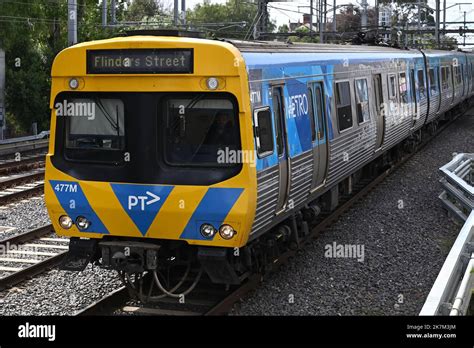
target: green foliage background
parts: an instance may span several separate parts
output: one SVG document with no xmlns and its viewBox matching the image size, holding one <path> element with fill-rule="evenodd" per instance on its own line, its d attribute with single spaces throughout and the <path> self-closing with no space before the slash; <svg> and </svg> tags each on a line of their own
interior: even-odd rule
<svg viewBox="0 0 474 348">
<path fill-rule="evenodd" d="M 7 116 L 8 137 L 29 134 L 33 122 L 37 122 L 39 131 L 49 129 L 50 112 L 49 108 L 50 86 L 50 70 L 55 56 L 67 46 L 67 0 L 0 0 L 0 47 L 5 51 L 6 63 L 6 91 L 5 99 Z M 171 27 L 172 8 L 166 8 L 160 0 L 116 0 L 116 17 L 118 23 L 140 22 L 126 27 L 122 26 L 102 28 L 101 23 L 102 9 L 100 0 L 77 0 L 78 8 L 78 41 L 81 42 L 113 37 L 125 30 L 136 28 L 150 28 L 142 23 L 158 23 L 160 27 Z M 242 37 L 246 34 L 256 15 L 256 5 L 235 0 L 231 0 L 226 4 L 213 5 L 208 3 L 197 5 L 195 9 L 187 12 L 187 22 L 192 25 L 196 24 L 195 29 L 204 30 L 211 36 L 215 34 Z M 240 22 L 246 22 L 245 26 L 240 27 L 232 26 L 226 27 L 226 22 Z M 203 23 L 221 22 L 221 26 L 206 27 Z M 108 22 L 110 22 L 110 1 Z"/>
</svg>

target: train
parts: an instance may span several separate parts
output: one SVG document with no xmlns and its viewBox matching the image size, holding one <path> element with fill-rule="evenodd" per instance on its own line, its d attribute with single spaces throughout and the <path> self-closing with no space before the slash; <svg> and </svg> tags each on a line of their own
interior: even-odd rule
<svg viewBox="0 0 474 348">
<path fill-rule="evenodd" d="M 390 165 L 405 152 L 411 151 L 444 120 L 469 107 L 474 93 L 474 55 L 469 52 L 394 48 L 378 46 L 322 44 L 194 38 L 174 32 L 170 35 L 133 35 L 77 44 L 62 51 L 56 57 L 52 67 L 50 140 L 45 172 L 45 201 L 52 224 L 58 235 L 70 237 L 70 245 L 62 269 L 81 272 L 89 263 L 116 271 L 127 286 L 145 300 L 166 296 L 177 297 L 189 294 L 201 280 L 229 287 L 243 282 L 252 274 L 264 272 L 279 253 L 298 246 L 322 213 L 333 211 L 358 184 Z M 150 288 L 143 291 L 142 283 Z"/>
</svg>

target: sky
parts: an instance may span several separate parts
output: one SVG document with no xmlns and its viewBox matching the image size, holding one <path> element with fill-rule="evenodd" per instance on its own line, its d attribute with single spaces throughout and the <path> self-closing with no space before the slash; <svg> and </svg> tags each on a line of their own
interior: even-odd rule
<svg viewBox="0 0 474 348">
<path fill-rule="evenodd" d="M 309 12 L 309 0 L 301 0 L 290 2 L 270 2 L 269 9 L 270 18 L 276 23 L 277 27 L 290 22 L 295 22 L 302 21 L 303 13 Z M 474 6 L 471 0 L 446 0 L 447 6 L 446 17 L 446 21 L 463 21 L 463 12 L 466 11 L 466 20 L 474 22 Z M 186 7 L 191 10 L 196 4 L 205 2 L 202 0 L 186 0 Z M 351 3 L 356 4 L 360 4 L 360 0 L 336 0 L 336 4 L 339 5 Z M 466 38 L 466 42 L 474 42 L 474 34 L 468 34 Z M 447 25 L 448 29 L 457 29 L 461 24 Z M 168 5 L 172 8 L 174 0 L 164 0 L 164 3 Z M 435 0 L 428 0 L 428 5 L 433 8 L 435 7 Z M 225 3 L 227 0 L 210 0 L 211 3 Z M 328 0 L 328 10 L 332 8 L 333 0 Z M 369 6 L 374 6 L 376 0 L 368 0 Z M 462 44 L 462 38 L 458 35 L 452 35 L 458 39 Z M 454 5 L 457 3 L 470 3 L 467 5 Z M 332 11 L 329 11 L 328 18 L 332 17 Z M 468 25 L 469 28 L 474 28 L 474 25 Z M 443 0 L 441 0 L 441 6 L 443 6 Z M 442 22 L 442 12 L 440 18 Z M 314 22 L 317 22 L 315 17 Z"/>
</svg>

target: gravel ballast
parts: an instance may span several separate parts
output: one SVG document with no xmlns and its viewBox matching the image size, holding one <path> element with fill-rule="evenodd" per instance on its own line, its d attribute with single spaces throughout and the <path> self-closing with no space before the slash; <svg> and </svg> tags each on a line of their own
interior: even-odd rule
<svg viewBox="0 0 474 348">
<path fill-rule="evenodd" d="M 240 308 L 234 312 L 238 315 L 418 315 L 430 290 L 461 227 L 449 219 L 438 198 L 442 190 L 439 181 L 438 169 L 451 160 L 453 153 L 474 152 L 474 110 L 470 110 L 467 114 L 460 118 L 346 213 L 324 233 L 314 240 L 291 261 L 279 271 L 269 276 L 260 288 L 242 302 Z M 336 247 L 348 245 L 356 250 L 355 257 L 330 257 L 335 243 Z"/>
<path fill-rule="evenodd" d="M 121 283 L 117 277 L 116 272 L 112 272 L 88 265 L 84 271 L 80 272 L 72 272 L 55 269 L 37 276 L 30 280 L 21 283 L 10 289 L 0 292 L 0 315 L 72 315 L 108 294 L 112 291 L 120 287 Z"/>
<path fill-rule="evenodd" d="M 10 231 L 0 232 L 0 240 L 8 238 L 27 231 L 50 223 L 49 217 L 47 213 L 44 201 L 44 197 L 34 197 L 36 198 L 31 198 L 6 205 L 0 207 L 0 226 L 5 227 L 12 227 L 15 229 Z"/>
<path fill-rule="evenodd" d="M 30 280 L 22 282 L 11 288 L 0 292 L 0 315 L 71 315 L 98 300 L 121 286 L 121 282 L 118 278 L 116 272 L 101 269 L 96 266 L 88 265 L 84 272 L 75 272 L 61 271 L 56 268 L 36 276 Z M 0 232 L 0 239 L 4 239 L 50 223 L 43 197 L 39 199 L 30 199 L 6 205 L 0 208 L 0 226 L 15 227 L 12 231 Z M 16 267 L 20 264 L 1 263 L 5 266 Z M 58 251 L 54 249 L 42 249 L 42 251 Z M 5 272 L 1 272 L 0 276 L 6 276 Z M 58 237 L 53 234 L 48 237 Z"/>
</svg>

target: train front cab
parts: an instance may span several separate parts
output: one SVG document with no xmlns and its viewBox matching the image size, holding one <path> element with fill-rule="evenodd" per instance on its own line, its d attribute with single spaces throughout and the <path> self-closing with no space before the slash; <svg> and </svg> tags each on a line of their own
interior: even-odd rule
<svg viewBox="0 0 474 348">
<path fill-rule="evenodd" d="M 69 255 L 62 268 L 74 270 L 83 269 L 87 263 L 102 258 L 102 266 L 129 272 L 139 272 L 156 266 L 163 260 L 196 261 L 197 256 L 203 265 L 210 264 L 215 268 L 220 263 L 207 261 L 222 260 L 221 267 L 227 267 L 227 254 L 246 244 L 255 213 L 256 191 L 256 172 L 254 164 L 254 147 L 247 74 L 240 52 L 231 44 L 215 41 L 170 37 L 128 37 L 80 44 L 62 51 L 55 59 L 52 70 L 51 115 L 51 137 L 46 161 L 45 198 L 49 215 L 56 233 L 71 238 Z M 208 273 L 220 273 L 219 269 L 209 269 Z M 81 110 L 85 115 L 73 114 Z"/>
</svg>

